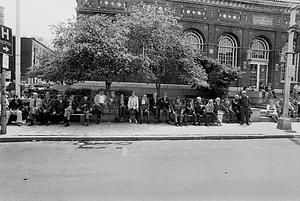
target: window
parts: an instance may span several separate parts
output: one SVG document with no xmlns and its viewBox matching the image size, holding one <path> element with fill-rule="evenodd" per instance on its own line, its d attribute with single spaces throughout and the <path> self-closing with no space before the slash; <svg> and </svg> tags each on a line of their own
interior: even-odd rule
<svg viewBox="0 0 300 201">
<path fill-rule="evenodd" d="M 187 31 L 189 32 L 186 32 L 185 36 L 188 40 L 192 41 L 191 42 L 195 47 L 196 48 L 200 49 L 201 50 L 205 49 L 204 48 L 204 41 L 202 37 L 198 34 L 195 33 L 191 31 Z"/>
<path fill-rule="evenodd" d="M 291 82 L 298 82 L 298 77 L 297 77 L 299 70 L 299 64 L 300 56 L 298 52 L 297 54 L 293 54 L 292 67 L 291 69 L 293 69 L 291 73 Z M 283 48 L 282 47 L 281 58 L 281 71 L 280 78 L 281 82 L 284 82 L 285 80 L 285 70 L 287 62 L 287 56 L 288 48 L 288 44 L 285 44 Z M 295 49 L 295 45 L 294 43 L 293 49 Z"/>
<path fill-rule="evenodd" d="M 236 66 L 237 62 L 237 41 L 232 36 L 228 35 L 224 35 L 220 37 L 218 44 L 218 61 L 222 64 L 224 64 L 232 66 Z"/>
<path fill-rule="evenodd" d="M 269 46 L 267 42 L 267 41 L 262 38 L 256 38 L 252 43 L 250 49 L 250 58 L 252 59 L 269 60 Z"/>
</svg>

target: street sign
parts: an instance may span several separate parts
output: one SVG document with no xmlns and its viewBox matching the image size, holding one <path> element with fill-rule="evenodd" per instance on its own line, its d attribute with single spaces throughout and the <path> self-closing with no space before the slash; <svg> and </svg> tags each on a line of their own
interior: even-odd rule
<svg viewBox="0 0 300 201">
<path fill-rule="evenodd" d="M 9 69 L 9 56 L 5 54 L 3 54 L 3 68 L 5 69 Z"/>
<path fill-rule="evenodd" d="M 3 53 L 12 56 L 13 54 L 13 46 L 12 42 L 13 40 L 12 33 L 12 29 L 8 27 L 1 25 L 0 26 L 0 53 Z"/>
</svg>

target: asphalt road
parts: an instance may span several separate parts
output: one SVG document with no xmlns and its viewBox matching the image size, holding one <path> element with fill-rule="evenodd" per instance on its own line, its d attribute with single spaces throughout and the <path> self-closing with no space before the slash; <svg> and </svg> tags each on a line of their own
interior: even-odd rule
<svg viewBox="0 0 300 201">
<path fill-rule="evenodd" d="M 97 142 L 93 143 L 51 142 L 16 143 L 0 144 L 0 201 L 67 201 L 72 200 L 85 201 L 96 200 L 113 201 L 117 200 L 126 201 L 163 201 L 167 200 L 174 201 L 252 201 L 266 200 L 271 201 L 300 201 L 300 140 L 276 139 L 272 140 L 198 141 L 163 141 L 141 142 Z"/>
</svg>

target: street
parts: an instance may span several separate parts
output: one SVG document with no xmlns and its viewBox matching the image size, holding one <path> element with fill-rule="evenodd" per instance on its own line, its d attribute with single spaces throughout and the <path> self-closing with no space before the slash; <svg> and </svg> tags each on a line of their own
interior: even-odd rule
<svg viewBox="0 0 300 201">
<path fill-rule="evenodd" d="M 203 200 L 213 201 L 220 200 L 225 201 L 272 200 L 289 201 L 300 200 L 300 139 L 273 139 L 269 140 L 185 141 L 154 141 L 132 142 L 43 142 L 21 143 L 0 143 L 0 200 L 11 201 L 56 200 L 74 200 L 78 201 L 103 200 L 107 201 L 122 200 L 152 201 L 168 200 L 173 201 L 180 200 L 195 201 Z"/>
</svg>

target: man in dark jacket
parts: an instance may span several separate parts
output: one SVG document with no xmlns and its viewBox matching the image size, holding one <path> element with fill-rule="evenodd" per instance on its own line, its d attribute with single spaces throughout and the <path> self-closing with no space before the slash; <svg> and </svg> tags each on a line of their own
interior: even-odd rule
<svg viewBox="0 0 300 201">
<path fill-rule="evenodd" d="M 63 122 L 64 118 L 65 109 L 68 107 L 68 104 L 66 100 L 63 100 L 62 94 L 58 94 L 56 99 L 53 104 L 52 115 L 54 123 L 55 122 Z"/>
<path fill-rule="evenodd" d="M 170 123 L 169 119 L 170 111 L 170 101 L 168 97 L 167 92 L 164 92 L 164 96 L 159 100 L 159 114 L 160 112 L 159 118 L 159 122 L 161 121 L 163 113 L 167 114 L 166 115 L 166 120 L 168 124 Z"/>
<path fill-rule="evenodd" d="M 242 91 L 242 95 L 239 100 L 239 105 L 241 113 L 241 120 L 240 124 L 243 125 L 245 122 L 248 126 L 249 124 L 249 112 L 250 108 L 249 97 L 247 95 L 246 91 Z"/>
<path fill-rule="evenodd" d="M 154 93 L 152 98 L 150 100 L 150 110 L 154 115 L 155 124 L 159 123 L 158 122 L 159 105 L 159 100 L 157 96 L 157 93 Z"/>
<path fill-rule="evenodd" d="M 46 124 L 44 125 L 48 126 L 50 121 L 50 116 L 51 114 L 54 101 L 50 96 L 50 92 L 46 92 L 45 97 L 45 98 L 42 102 L 42 107 L 41 105 L 42 110 L 41 115 L 41 124 Z"/>
<path fill-rule="evenodd" d="M 8 109 L 6 112 L 6 123 L 9 124 L 10 122 L 10 118 L 12 115 L 16 115 L 17 116 L 17 120 L 16 121 L 18 126 L 21 126 L 22 124 L 22 110 L 21 112 L 22 107 L 22 103 L 20 99 L 19 99 L 17 95 L 14 95 L 13 99 L 9 102 Z"/>
</svg>

